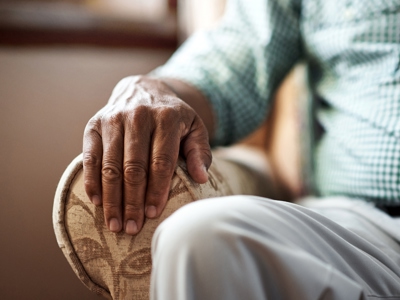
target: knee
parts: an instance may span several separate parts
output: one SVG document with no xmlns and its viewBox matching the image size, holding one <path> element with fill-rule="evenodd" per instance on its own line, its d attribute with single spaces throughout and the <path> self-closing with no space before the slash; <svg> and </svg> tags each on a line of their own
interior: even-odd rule
<svg viewBox="0 0 400 300">
<path fill-rule="evenodd" d="M 230 229 L 237 220 L 238 216 L 236 212 L 240 211 L 242 206 L 245 206 L 249 197 L 245 196 L 230 196 L 228 197 L 216 198 L 198 201 L 184 206 L 178 210 L 162 223 L 160 225 L 156 231 L 153 240 L 153 256 L 155 252 L 161 252 L 167 255 L 170 253 L 175 254 L 184 249 L 188 250 L 193 254 L 200 253 L 204 254 L 210 251 L 209 246 L 213 244 L 213 251 L 218 250 L 215 249 L 222 240 L 227 239 L 229 235 L 233 234 Z"/>
<path fill-rule="evenodd" d="M 179 209 L 159 226 L 153 238 L 153 254 L 158 253 L 175 255 L 184 249 L 195 255 L 209 255 L 218 256 L 217 252 L 236 247 L 242 239 L 248 240 L 249 236 L 256 236 L 261 232 L 267 248 L 269 239 L 285 241 L 285 236 L 291 236 L 301 228 L 305 227 L 302 208 L 289 203 L 251 196 L 231 196 L 197 201 Z M 293 239 L 300 239 L 294 235 Z"/>
</svg>

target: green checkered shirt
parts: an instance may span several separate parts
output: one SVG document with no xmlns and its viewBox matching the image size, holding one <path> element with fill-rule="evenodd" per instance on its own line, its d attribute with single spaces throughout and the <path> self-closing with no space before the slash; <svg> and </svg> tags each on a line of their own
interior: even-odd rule
<svg viewBox="0 0 400 300">
<path fill-rule="evenodd" d="M 289 70 L 302 59 L 308 65 L 311 91 L 315 99 L 319 99 L 315 116 L 323 131 L 313 150 L 315 183 L 320 195 L 345 195 L 364 199 L 387 205 L 400 204 L 400 0 L 233 0 L 228 2 L 225 15 L 219 27 L 211 31 L 200 32 L 188 40 L 166 64 L 154 72 L 158 76 L 178 78 L 197 87 L 207 96 L 214 109 L 217 122 L 216 139 L 212 142 L 217 145 L 231 144 L 253 131 L 264 119 L 276 89 Z"/>
</svg>

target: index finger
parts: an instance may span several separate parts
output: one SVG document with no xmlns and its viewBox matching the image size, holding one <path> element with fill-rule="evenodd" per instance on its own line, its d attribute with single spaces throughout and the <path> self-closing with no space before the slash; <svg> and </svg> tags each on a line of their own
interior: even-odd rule
<svg viewBox="0 0 400 300">
<path fill-rule="evenodd" d="M 99 131 L 99 121 L 96 119 L 92 119 L 87 125 L 85 129 L 84 135 L 83 146 L 83 161 L 84 183 L 85 191 L 92 203 L 98 206 L 102 204 L 101 181 L 101 176 L 102 156 L 103 150 L 102 139 L 101 135 Z"/>
</svg>

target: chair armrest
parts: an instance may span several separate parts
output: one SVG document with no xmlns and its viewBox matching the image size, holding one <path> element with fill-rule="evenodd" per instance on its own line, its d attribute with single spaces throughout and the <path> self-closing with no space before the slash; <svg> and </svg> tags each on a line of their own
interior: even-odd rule
<svg viewBox="0 0 400 300">
<path fill-rule="evenodd" d="M 237 194 L 244 194 L 264 196 L 269 192 L 265 174 L 244 163 L 220 157 L 215 158 L 209 170 L 209 181 L 204 184 L 196 184 L 188 174 L 184 160 L 180 158 L 173 176 L 168 200 L 165 208 L 159 219 L 147 219 L 140 233 L 135 236 L 131 236 L 122 232 L 117 234 L 110 232 L 105 225 L 102 207 L 95 207 L 90 201 L 84 190 L 82 166 L 82 158 L 80 154 L 67 168 L 60 181 L 55 195 L 53 211 L 53 224 L 58 244 L 72 268 L 80 280 L 92 291 L 109 299 L 149 299 L 149 291 L 151 267 L 151 240 L 157 226 L 179 208 L 188 203 L 202 199 Z"/>
</svg>

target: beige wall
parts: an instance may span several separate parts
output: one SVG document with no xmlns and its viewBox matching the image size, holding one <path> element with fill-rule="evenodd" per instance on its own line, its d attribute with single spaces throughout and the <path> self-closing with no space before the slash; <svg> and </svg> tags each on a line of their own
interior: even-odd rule
<svg viewBox="0 0 400 300">
<path fill-rule="evenodd" d="M 131 50 L 77 48 L 4 48 L 0 49 L 0 295 L 0 299 L 98 299 L 98 297 L 89 293 L 72 272 L 58 247 L 53 233 L 51 215 L 53 197 L 57 183 L 63 171 L 68 164 L 81 150 L 82 132 L 87 121 L 106 101 L 114 85 L 124 76 L 146 72 L 165 61 L 171 53 L 167 51 Z"/>
</svg>

